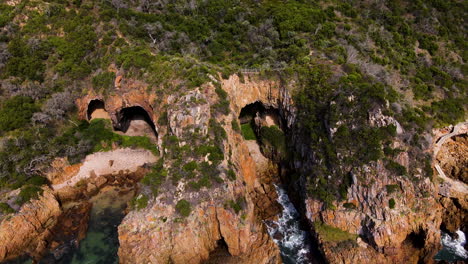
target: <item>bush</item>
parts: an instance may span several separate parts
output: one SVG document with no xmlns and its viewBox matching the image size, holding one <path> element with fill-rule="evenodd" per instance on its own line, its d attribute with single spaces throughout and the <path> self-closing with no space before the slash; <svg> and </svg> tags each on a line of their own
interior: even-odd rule
<svg viewBox="0 0 468 264">
<path fill-rule="evenodd" d="M 25 126 L 31 122 L 31 118 L 33 115 L 33 113 L 39 111 L 39 107 L 35 104 L 33 99 L 29 97 L 21 96 L 15 96 L 5 101 L 0 111 L 0 132 L 11 131 Z"/>
<path fill-rule="evenodd" d="M 196 161 L 192 161 L 187 163 L 183 166 L 183 170 L 187 172 L 192 172 L 197 169 L 198 169 L 198 165 Z"/>
<path fill-rule="evenodd" d="M 389 198 L 389 207 L 390 209 L 394 209 L 395 207 L 396 202 L 395 201 L 392 197 L 390 200 Z"/>
<path fill-rule="evenodd" d="M 94 88 L 99 90 L 103 89 L 105 91 L 114 87 L 115 73 L 113 72 L 103 72 L 93 77 L 92 80 L 93 86 Z"/>
<path fill-rule="evenodd" d="M 407 171 L 406 167 L 403 166 L 396 162 L 392 160 L 387 160 L 387 163 L 385 164 L 385 168 L 390 171 L 394 173 L 399 176 L 403 176 L 407 175 Z"/>
<path fill-rule="evenodd" d="M 284 157 L 286 153 L 286 141 L 284 133 L 279 127 L 273 125 L 269 127 L 265 126 L 261 127 L 260 133 L 261 137 L 261 140 L 264 145 L 271 146 L 276 153 L 279 154 Z"/>
<path fill-rule="evenodd" d="M 231 169 L 230 168 L 227 172 L 227 175 L 228 179 L 233 180 L 237 179 L 236 178 L 236 175 L 234 171 Z"/>
<path fill-rule="evenodd" d="M 163 165 L 163 161 L 162 159 L 158 161 L 158 162 L 152 169 L 149 173 L 147 173 L 141 181 L 144 184 L 150 187 L 154 196 L 157 196 L 159 186 L 164 182 L 167 177 L 168 173 L 166 169 L 164 169 Z"/>
<path fill-rule="evenodd" d="M 239 198 L 234 201 L 235 200 L 229 200 L 228 205 L 229 203 L 230 208 L 232 208 L 235 212 L 237 215 L 243 208 L 244 200 L 243 198 Z"/>
<path fill-rule="evenodd" d="M 393 185 L 386 185 L 386 190 L 388 194 L 390 194 L 400 190 L 400 189 L 399 185 L 395 184 L 391 184 Z"/>
<path fill-rule="evenodd" d="M 245 140 L 256 140 L 256 136 L 254 131 L 250 122 L 249 123 L 243 124 L 241 126 L 242 134 Z"/>
<path fill-rule="evenodd" d="M 180 215 L 184 217 L 188 217 L 190 215 L 191 211 L 191 206 L 189 202 L 183 199 L 181 200 L 179 200 L 176 205 L 176 210 Z"/>
<path fill-rule="evenodd" d="M 7 203 L 1 202 L 0 205 L 0 212 L 4 214 L 8 214 L 16 212 L 15 211 L 14 209 L 10 207 Z"/>
<path fill-rule="evenodd" d="M 22 188 L 18 196 L 18 198 L 16 202 L 18 205 L 22 205 L 25 203 L 26 203 L 32 199 L 36 199 L 41 195 L 43 191 L 41 187 L 29 185 Z"/>
<path fill-rule="evenodd" d="M 241 132 L 240 126 L 239 125 L 236 119 L 233 119 L 231 122 L 231 126 L 233 130 L 233 131 L 237 132 Z"/>
<path fill-rule="evenodd" d="M 140 194 L 140 195 L 134 198 L 131 202 L 131 204 L 135 209 L 140 210 L 147 207 L 149 199 L 145 194 Z"/>
<path fill-rule="evenodd" d="M 347 209 L 356 209 L 356 205 L 352 203 L 344 203 L 343 206 Z"/>
</svg>

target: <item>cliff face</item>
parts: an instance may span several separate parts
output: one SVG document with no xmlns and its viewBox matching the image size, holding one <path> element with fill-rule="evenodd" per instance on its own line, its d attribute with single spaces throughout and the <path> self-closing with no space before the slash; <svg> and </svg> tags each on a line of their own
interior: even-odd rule
<svg viewBox="0 0 468 264">
<path fill-rule="evenodd" d="M 180 182 L 176 188 L 166 187 L 148 207 L 139 211 L 130 212 L 119 227 L 119 258 L 122 263 L 164 263 L 170 261 L 174 263 L 200 263 L 206 261 L 214 261 L 210 255 L 221 244 L 225 244 L 228 252 L 227 256 L 223 258 L 223 262 L 244 263 L 281 263 L 278 247 L 269 236 L 262 220 L 274 218 L 281 210 L 276 201 L 277 196 L 273 184 L 279 182 L 277 165 L 262 156 L 257 145 L 257 150 L 253 149 L 231 125 L 233 120 L 237 123 L 237 116 L 245 105 L 259 101 L 276 108 L 280 101 L 280 89 L 276 83 L 267 81 L 241 83 L 236 75 L 221 84 L 231 97 L 230 114 L 216 117 L 226 132 L 225 153 L 230 153 L 229 162 L 235 165 L 236 180 L 228 180 L 224 174 L 219 175 L 225 183 L 194 192 L 186 183 Z M 178 137 L 181 145 L 186 145 L 195 129 L 205 136 L 209 129 L 210 107 L 216 103 L 215 86 L 210 85 L 189 92 L 182 96 L 169 97 L 167 106 L 169 131 Z M 186 218 L 180 216 L 175 208 L 175 203 L 181 199 L 192 201 L 193 208 L 191 214 Z M 243 201 L 242 210 L 236 212 L 229 204 L 229 201 Z M 227 157 L 219 166 L 228 166 Z M 193 101 L 202 102 L 197 105 L 190 105 Z"/>
<path fill-rule="evenodd" d="M 340 202 L 334 202 L 334 209 L 327 209 L 323 203 L 313 198 L 306 198 L 305 203 L 306 215 L 312 226 L 317 222 L 336 228 L 354 236 L 354 238 L 333 239 L 329 237 L 329 231 L 318 228 L 312 228 L 326 259 L 333 263 L 434 263 L 433 257 L 440 248 L 440 231 L 453 232 L 460 228 L 466 230 L 466 193 L 461 182 L 454 181 L 444 182 L 441 178 L 447 178 L 436 170 L 432 181 L 422 176 L 422 168 L 418 170 L 421 174 L 410 177 L 395 177 L 384 165 L 381 160 L 352 170 L 352 184 L 347 190 L 347 200 Z M 438 158 L 433 160 L 432 166 L 442 165 L 451 176 L 463 175 L 458 167 L 464 164 L 464 131 L 460 131 L 454 139 L 448 139 L 444 143 L 440 143 L 441 136 L 446 135 L 451 131 L 435 130 L 432 142 L 425 151 Z M 407 168 L 411 167 L 411 161 L 409 157 L 408 146 L 398 137 L 394 139 L 393 145 L 406 151 L 400 152 L 396 158 L 397 163 Z"/>
<path fill-rule="evenodd" d="M 0 224 L 0 241 L 2 241 L 0 248 L 0 261 L 8 260 L 25 254 L 29 254 L 33 256 L 38 256 L 47 246 L 46 240 L 52 235 L 51 230 L 58 222 L 62 210 L 52 190 L 46 188 L 42 196 L 38 200 L 34 200 L 30 203 L 25 204 L 17 214 L 8 219 L 4 219 Z"/>
<path fill-rule="evenodd" d="M 53 189 L 46 188 L 42 197 L 25 205 L 18 214 L 0 223 L 0 241 L 12 241 L 0 246 L 0 261 L 27 253 L 38 259 L 47 251 L 60 254 L 60 244 L 75 238 L 79 241 L 84 235 L 91 206 L 87 201 L 107 185 L 141 189 L 142 194 L 152 197 L 150 187 L 137 183 L 148 173 L 148 165 L 159 162 L 163 168 L 174 174 L 170 169 L 184 164 L 171 159 L 173 148 L 180 151 L 194 144 L 194 137 L 210 143 L 210 132 L 224 130 L 226 135 L 215 143 L 222 147 L 223 159 L 216 163 L 216 182 L 195 189 L 193 182 L 183 179 L 170 183 L 165 181 L 145 206 L 130 211 L 118 227 L 120 247 L 118 252 L 120 263 L 217 263 L 221 251 L 222 263 L 281 263 L 279 248 L 268 235 L 264 221 L 275 219 L 281 211 L 273 184 L 282 183 L 290 183 L 289 190 L 297 190 L 291 195 L 325 258 L 331 263 L 429 263 L 440 247 L 440 228 L 453 232 L 464 224 L 467 206 L 466 195 L 456 184 L 438 183 L 422 176 L 421 170 L 411 177 L 395 177 L 380 160 L 352 170 L 352 182 L 347 189 L 347 200 L 334 202 L 332 207 L 326 207 L 323 202 L 308 196 L 303 185 L 303 179 L 295 180 L 289 177 L 284 164 L 278 164 L 265 157 L 257 140 L 245 140 L 236 125 L 245 106 L 258 103 L 266 109 L 278 111 L 276 117 L 296 145 L 297 158 L 286 165 L 298 171 L 310 169 L 313 155 L 309 152 L 308 143 L 292 130 L 296 117 L 296 110 L 288 91 L 293 89 L 276 80 L 265 80 L 249 75 L 240 78 L 234 74 L 228 79 L 162 98 L 146 92 L 146 83 L 118 78 L 116 94 L 105 96 L 92 92 L 77 101 L 81 119 L 93 118 L 90 107 L 92 100 L 100 100 L 115 129 L 121 129 L 126 121 L 122 109 L 139 106 L 150 116 L 148 122 L 154 125 L 161 154 L 158 158 L 146 150 L 116 149 L 87 156 L 83 163 L 70 166 L 64 158 L 55 160 L 48 175 Z M 436 162 L 455 180 L 463 180 L 464 153 L 466 149 L 466 135 L 447 140 L 443 147 L 436 147 L 439 154 Z M 403 150 L 394 158 L 400 166 L 409 167 L 411 162 L 408 144 L 400 137 L 396 137 L 392 145 Z M 393 119 L 386 117 L 380 111 L 370 117 L 369 126 L 396 124 L 398 134 L 404 133 L 402 127 Z M 230 101 L 227 113 L 222 115 L 215 113 L 221 96 L 216 92 L 217 86 L 225 90 Z M 181 200 L 189 201 L 191 209 L 187 216 L 182 215 L 176 205 Z M 198 160 L 191 156 L 186 160 L 213 165 L 214 161 L 210 153 Z M 435 136 L 426 150 L 431 154 L 443 132 L 435 131 Z M 80 202 L 77 206 L 59 205 L 68 202 Z M 213 173 L 208 170 L 202 171 L 202 175 Z M 262 120 L 267 124 L 277 121 Z"/>
</svg>

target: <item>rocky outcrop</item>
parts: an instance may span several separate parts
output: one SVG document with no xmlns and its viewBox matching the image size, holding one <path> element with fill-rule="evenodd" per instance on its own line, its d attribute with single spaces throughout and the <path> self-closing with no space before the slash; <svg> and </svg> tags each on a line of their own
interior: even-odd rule
<svg viewBox="0 0 468 264">
<path fill-rule="evenodd" d="M 217 206 L 215 202 L 209 202 L 198 205 L 188 218 L 184 219 L 177 218 L 174 207 L 169 205 L 156 202 L 150 207 L 138 212 L 130 212 L 119 227 L 119 239 L 121 247 L 119 249 L 119 260 L 123 263 L 200 263 L 209 259 L 209 253 L 214 250 L 219 240 L 224 240 L 227 245 L 230 255 L 239 257 L 237 263 L 281 263 L 277 248 L 266 232 L 261 232 L 264 228 L 262 223 L 257 221 L 252 211 L 239 215 L 230 210 Z"/>
<path fill-rule="evenodd" d="M 58 223 L 59 216 L 62 214 L 62 210 L 52 190 L 48 188 L 45 188 L 42 196 L 38 199 L 24 205 L 18 213 L 10 217 L 4 218 L 0 224 L 0 250 L 0 262 L 18 257 L 27 254 L 34 256 L 39 256 L 47 246 L 46 240 L 50 237 L 52 228 Z"/>
<path fill-rule="evenodd" d="M 246 104 L 261 101 L 276 108 L 281 103 L 279 86 L 263 81 L 251 81 L 246 77 L 247 82 L 242 85 L 237 77 L 232 77 L 230 81 L 221 83 L 223 89 L 227 91 L 231 102 L 231 110 L 235 115 L 215 116 L 226 132 L 224 148 L 226 160 L 220 164 L 221 168 L 231 162 L 236 170 L 236 180 L 230 180 L 223 174 L 219 175 L 225 183 L 194 192 L 190 190 L 184 181 L 178 183 L 176 188 L 168 186 L 160 187 L 164 189 L 145 209 L 130 212 L 119 227 L 119 260 L 123 263 L 197 263 L 210 262 L 210 254 L 221 244 L 225 244 L 229 254 L 222 259 L 226 262 L 233 261 L 237 263 L 282 263 L 278 247 L 268 235 L 263 220 L 275 218 L 281 210 L 276 201 L 277 197 L 273 184 L 279 182 L 278 167 L 262 155 L 256 142 L 245 142 L 240 133 L 234 130 L 231 124 Z M 217 101 L 214 85 L 207 85 L 173 98 L 169 97 L 167 106 L 169 126 L 168 131 L 177 136 L 182 146 L 190 142 L 194 132 L 206 135 L 209 126 L 208 121 L 213 115 L 211 108 Z M 193 208 L 191 214 L 187 218 L 180 216 L 174 206 L 179 199 L 184 199 L 190 202 Z M 236 212 L 229 201 L 242 201 L 242 209 Z M 271 87 L 270 97 L 265 97 Z"/>
<path fill-rule="evenodd" d="M 171 94 L 168 99 L 168 104 L 172 105 L 168 110 L 168 119 L 172 134 L 180 138 L 184 137 L 184 133 L 194 133 L 196 129 L 205 136 L 208 132 L 208 124 L 210 117 L 210 106 L 205 95 L 201 93 L 198 89 L 186 93 L 184 96 L 177 98 Z"/>
<path fill-rule="evenodd" d="M 428 179 L 417 190 L 411 181 L 403 179 L 396 180 L 383 169 L 383 164 L 380 162 L 355 176 L 359 179 L 371 179 L 375 175 L 379 175 L 379 180 L 373 182 L 356 182 L 348 190 L 348 197 L 347 201 L 335 204 L 336 209 L 324 209 L 323 204 L 313 199 L 308 199 L 306 203 L 307 217 L 313 222 L 321 222 L 351 234 L 359 235 L 358 240 L 328 241 L 321 234 L 317 235 L 326 258 L 332 263 L 417 263 L 424 260 L 424 263 L 431 263 L 433 255 L 440 249 L 440 225 L 442 221 L 443 208 L 432 195 L 438 195 L 433 185 Z M 433 191 L 425 197 L 420 194 L 421 190 Z M 396 202 L 393 209 L 389 204 L 391 199 Z M 392 191 L 386 186 L 396 186 L 396 190 Z"/>
</svg>

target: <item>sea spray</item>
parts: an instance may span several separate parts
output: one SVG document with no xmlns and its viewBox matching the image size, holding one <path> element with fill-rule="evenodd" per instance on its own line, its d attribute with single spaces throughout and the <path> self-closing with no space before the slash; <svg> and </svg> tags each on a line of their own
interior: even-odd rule
<svg viewBox="0 0 468 264">
<path fill-rule="evenodd" d="M 443 247 L 437 254 L 434 258 L 436 260 L 454 261 L 463 260 L 468 260 L 468 254 L 467 250 L 465 250 L 464 246 L 466 242 L 466 238 L 464 233 L 460 230 L 458 230 L 454 233 L 456 233 L 457 237 L 453 238 L 448 234 L 442 233 L 441 243 Z"/>
<path fill-rule="evenodd" d="M 279 186 L 275 186 L 278 197 L 278 202 L 282 205 L 283 209 L 281 217 L 276 221 L 265 221 L 267 228 L 269 234 L 280 248 L 284 264 L 290 264 L 295 263 L 300 264 L 311 263 L 309 245 L 310 238 L 308 236 L 306 231 L 300 229 L 299 220 L 299 215 L 293 204 L 291 202 L 285 190 Z"/>
</svg>

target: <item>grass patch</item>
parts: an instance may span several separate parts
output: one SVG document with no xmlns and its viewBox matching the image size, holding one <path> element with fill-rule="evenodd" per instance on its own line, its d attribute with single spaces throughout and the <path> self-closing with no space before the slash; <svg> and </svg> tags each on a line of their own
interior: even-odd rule
<svg viewBox="0 0 468 264">
<path fill-rule="evenodd" d="M 241 127 L 242 134 L 245 140 L 256 140 L 256 136 L 252 126 L 251 123 L 245 123 L 247 124 L 242 124 Z"/>
<path fill-rule="evenodd" d="M 314 226 L 315 230 L 325 242 L 340 242 L 344 241 L 349 240 L 353 241 L 357 239 L 358 235 L 349 233 L 338 228 L 333 227 L 325 224 L 322 222 L 314 222 Z"/>
</svg>

